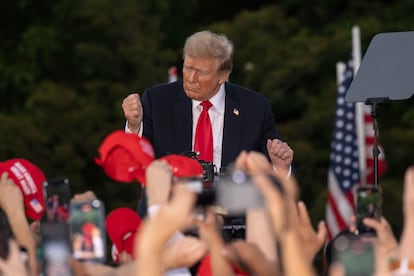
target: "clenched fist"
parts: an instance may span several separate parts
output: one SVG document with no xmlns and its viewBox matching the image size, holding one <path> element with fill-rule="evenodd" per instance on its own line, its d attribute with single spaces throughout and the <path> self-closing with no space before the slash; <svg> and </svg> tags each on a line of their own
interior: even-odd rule
<svg viewBox="0 0 414 276">
<path fill-rule="evenodd" d="M 134 133 L 138 133 L 139 132 L 142 121 L 143 115 L 143 109 L 141 103 L 139 94 L 135 93 L 129 95 L 123 100 L 122 107 L 124 114 L 125 117 L 128 123 L 128 127 L 130 131 Z"/>
<path fill-rule="evenodd" d="M 287 143 L 282 141 L 278 139 L 269 140 L 267 142 L 267 149 L 272 163 L 275 168 L 280 171 L 288 171 L 293 159 L 294 152 L 293 151 Z"/>
</svg>

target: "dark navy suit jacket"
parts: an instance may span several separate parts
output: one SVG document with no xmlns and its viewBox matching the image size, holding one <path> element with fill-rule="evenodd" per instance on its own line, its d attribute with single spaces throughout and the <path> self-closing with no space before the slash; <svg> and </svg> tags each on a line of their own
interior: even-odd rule
<svg viewBox="0 0 414 276">
<path fill-rule="evenodd" d="M 267 155 L 266 143 L 268 139 L 278 138 L 273 112 L 269 100 L 261 94 L 252 90 L 231 83 L 226 81 L 225 86 L 226 95 L 225 100 L 225 107 L 221 167 L 224 168 L 234 161 L 242 150 L 263 152 Z M 192 100 L 186 96 L 183 87 L 182 80 L 172 83 L 156 85 L 146 90 L 141 98 L 144 113 L 143 120 L 143 136 L 147 138 L 153 146 L 156 158 L 169 154 L 178 154 L 192 151 Z M 141 196 L 138 212 L 142 218 L 146 213 L 146 200 Z"/>
</svg>

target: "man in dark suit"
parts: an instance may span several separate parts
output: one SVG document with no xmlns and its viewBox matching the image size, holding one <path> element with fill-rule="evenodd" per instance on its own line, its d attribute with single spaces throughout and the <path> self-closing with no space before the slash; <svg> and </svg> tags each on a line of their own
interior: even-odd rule
<svg viewBox="0 0 414 276">
<path fill-rule="evenodd" d="M 184 47 L 183 60 L 183 81 L 157 85 L 146 90 L 141 99 L 138 94 L 131 94 L 124 99 L 122 106 L 127 122 L 126 131 L 139 134 L 145 137 L 152 143 L 156 158 L 169 154 L 179 154 L 194 150 L 194 145 L 197 122 L 203 108 L 199 105 L 203 101 L 209 101 L 212 105 L 208 112 L 212 127 L 213 145 L 213 156 L 212 161 L 218 170 L 225 168 L 234 161 L 242 150 L 253 150 L 262 152 L 269 156 L 275 170 L 284 171 L 289 175 L 291 163 L 293 159 L 293 151 L 286 142 L 279 140 L 270 103 L 267 98 L 257 92 L 228 82 L 232 67 L 233 46 L 226 36 L 208 31 L 204 31 L 193 34 L 187 39 Z M 142 217 L 146 214 L 146 205 L 141 196 L 140 204 L 138 211 Z"/>
</svg>

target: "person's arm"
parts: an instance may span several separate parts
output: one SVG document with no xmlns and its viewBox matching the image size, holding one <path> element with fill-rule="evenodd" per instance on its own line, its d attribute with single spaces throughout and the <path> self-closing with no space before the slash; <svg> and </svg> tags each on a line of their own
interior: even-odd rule
<svg viewBox="0 0 414 276">
<path fill-rule="evenodd" d="M 218 228 L 217 221 L 214 215 L 211 210 L 206 210 L 205 220 L 201 221 L 197 221 L 199 232 L 200 238 L 208 245 L 209 249 L 210 260 L 212 275 L 220 275 L 227 276 L 225 275 L 233 276 L 234 274 L 232 267 L 228 260 L 223 256 L 222 251 L 224 247 L 224 242 Z"/>
<path fill-rule="evenodd" d="M 297 208 L 296 218 L 297 217 L 296 223 L 296 227 L 295 227 L 298 231 L 299 237 L 303 245 L 302 249 L 306 256 L 310 264 L 312 264 L 316 255 L 321 249 L 325 243 L 327 238 L 327 230 L 326 225 L 324 221 L 319 221 L 317 231 L 315 231 L 312 225 L 308 212 L 306 205 L 303 201 L 300 201 L 296 204 Z"/>
<path fill-rule="evenodd" d="M 247 211 L 246 218 L 246 241 L 257 245 L 258 247 L 263 253 L 267 260 L 274 262 L 277 262 L 276 240 L 274 234 L 270 220 L 267 210 L 263 209 L 251 209 Z"/>
<path fill-rule="evenodd" d="M 253 210 L 248 210 L 246 217 L 246 240 L 257 245 L 261 249 L 269 261 L 277 262 L 276 241 L 273 233 L 272 224 L 271 226 L 269 215 L 266 209 L 255 209 Z M 248 152 L 242 151 L 237 158 L 235 164 L 236 168 L 240 169 L 252 175 L 264 173 L 273 173 L 272 165 L 263 153 L 257 152 Z"/>
<path fill-rule="evenodd" d="M 373 218 L 364 218 L 363 223 L 369 227 L 375 230 L 376 234 L 376 238 L 374 239 L 375 251 L 375 275 L 389 275 L 390 273 L 389 263 L 384 261 L 391 259 L 398 249 L 398 243 L 394 236 L 392 229 L 387 220 L 382 216 L 379 221 Z M 367 238 L 370 240 L 371 238 Z"/>
<path fill-rule="evenodd" d="M 381 217 L 379 221 L 376 219 L 366 217 L 368 218 L 364 218 L 363 223 L 367 226 L 374 229 L 376 233 L 377 239 L 377 244 L 381 247 L 383 252 L 388 253 L 390 253 L 398 248 L 398 243 L 394 235 L 390 225 L 388 221 L 384 218 L 386 217 Z"/>
<path fill-rule="evenodd" d="M 403 210 L 404 222 L 403 229 L 400 240 L 398 252 L 392 252 L 397 253 L 396 256 L 392 256 L 394 260 L 390 263 L 388 267 L 381 266 L 379 267 L 377 263 L 376 269 L 378 270 L 382 269 L 382 271 L 387 272 L 392 271 L 392 275 L 412 275 L 414 272 L 414 253 L 413 249 L 414 241 L 414 208 L 413 210 L 414 202 L 414 165 L 406 169 L 404 179 L 403 206 Z M 393 245 L 392 241 L 391 243 L 387 242 L 390 249 Z M 363 221 L 366 223 L 366 220 Z"/>
<path fill-rule="evenodd" d="M 24 263 L 22 259 L 20 251 L 17 244 L 14 240 L 9 240 L 9 254 L 6 260 L 1 259 L 0 257 L 0 271 L 2 276 L 20 276 L 28 275 L 25 264 Z M 36 275 L 34 274 L 32 273 L 32 275 Z"/>
<path fill-rule="evenodd" d="M 235 264 L 249 275 L 272 276 L 277 276 L 281 275 L 278 270 L 278 266 L 275 262 L 269 261 L 260 249 L 254 244 L 247 242 L 243 240 L 238 240 L 227 244 L 223 252 L 223 256 L 231 262 Z"/>
<path fill-rule="evenodd" d="M 138 275 L 162 275 L 163 273 L 162 253 L 165 245 L 172 235 L 184 227 L 188 225 L 188 221 L 191 216 L 192 209 L 196 199 L 196 195 L 187 188 L 183 186 L 178 185 L 173 188 L 172 198 L 167 205 L 161 207 L 156 214 L 150 218 L 146 219 L 140 230 L 138 237 L 135 241 L 135 255 L 139 261 L 137 269 Z"/>
<path fill-rule="evenodd" d="M 174 242 L 167 244 L 164 248 L 162 255 L 162 263 L 165 270 L 169 270 L 182 267 L 191 267 L 204 256 L 207 251 L 207 247 L 206 243 L 194 237 L 183 237 L 183 238 Z"/>
<path fill-rule="evenodd" d="M 404 182 L 403 204 L 404 224 L 403 231 L 401 235 L 400 244 L 400 258 L 405 258 L 414 264 L 414 252 L 413 248 L 414 244 L 414 191 L 414 166 L 407 168 L 405 175 Z"/>
<path fill-rule="evenodd" d="M 0 206 L 4 211 L 7 217 L 14 236 L 18 244 L 26 249 L 29 257 L 29 266 L 31 275 L 38 275 L 38 267 L 36 255 L 36 245 L 34 237 L 29 225 L 24 211 L 23 196 L 20 190 L 14 182 L 8 178 L 8 173 L 3 173 L 0 178 Z"/>
<path fill-rule="evenodd" d="M 156 216 L 159 211 L 166 206 L 168 206 L 169 198 L 171 193 L 172 181 L 172 175 L 171 166 L 164 160 L 154 160 L 149 166 L 146 171 L 146 191 L 148 206 L 147 212 L 150 218 Z M 179 263 L 192 262 L 191 258 L 185 258 L 185 255 L 180 255 L 183 257 L 180 261 L 169 254 L 175 251 L 173 250 L 179 248 L 181 243 L 185 243 L 185 236 L 178 230 L 171 236 L 167 242 L 162 258 L 163 268 L 166 271 L 174 273 L 176 272 L 183 273 L 189 272 L 186 266 L 179 267 Z M 190 248 L 186 249 L 180 253 L 185 254 Z M 196 249 L 193 253 L 200 253 Z M 190 257 L 198 257 L 194 255 Z"/>
<path fill-rule="evenodd" d="M 368 240 L 373 240 L 375 247 L 375 259 L 376 275 L 385 275 L 389 274 L 388 262 L 384 262 L 384 260 L 392 259 L 398 251 L 398 243 L 388 222 L 383 216 L 378 220 L 374 218 L 367 218 L 369 217 L 363 219 L 363 223 L 367 226 L 375 230 L 376 234 L 375 239 L 368 237 Z M 352 215 L 351 220 L 351 225 L 349 230 L 353 234 L 356 230 L 356 217 Z"/>
<path fill-rule="evenodd" d="M 183 239 L 165 247 L 162 253 L 162 266 L 165 271 L 180 267 L 192 266 L 195 262 L 199 260 L 206 250 L 206 245 L 194 237 L 188 237 Z M 71 265 L 75 276 L 93 275 L 106 276 L 138 275 L 137 270 L 138 260 L 132 260 L 122 264 L 117 267 L 113 267 L 106 265 L 97 263 L 85 262 L 80 262 L 72 258 Z"/>
<path fill-rule="evenodd" d="M 156 206 L 167 205 L 171 191 L 172 179 L 172 173 L 171 168 L 167 161 L 163 160 L 153 160 L 146 170 L 146 190 L 148 209 L 152 208 L 152 206 Z"/>
<path fill-rule="evenodd" d="M 304 244 L 302 240 L 299 235 L 298 230 L 288 224 L 288 225 L 279 235 L 279 241 L 281 248 L 281 261 L 284 273 L 284 275 L 305 275 L 303 276 L 312 275 L 316 275 L 311 263 L 303 248 Z M 289 207 L 294 208 L 294 206 L 292 205 Z"/>
<path fill-rule="evenodd" d="M 291 275 L 315 275 L 315 272 L 307 256 L 304 251 L 304 245 L 301 239 L 297 228 L 299 227 L 295 220 L 297 221 L 297 211 L 291 212 L 297 208 L 292 192 L 287 191 L 283 192 L 272 185 L 274 185 L 268 175 L 257 175 L 254 179 L 256 184 L 261 190 L 266 200 L 266 205 L 272 220 L 275 235 L 280 245 L 280 260 L 284 275 L 290 276 Z M 288 181 L 288 179 L 280 179 L 281 182 Z M 291 181 L 290 185 L 294 185 L 295 183 Z M 290 186 L 285 184 L 284 183 L 283 187 Z"/>
</svg>

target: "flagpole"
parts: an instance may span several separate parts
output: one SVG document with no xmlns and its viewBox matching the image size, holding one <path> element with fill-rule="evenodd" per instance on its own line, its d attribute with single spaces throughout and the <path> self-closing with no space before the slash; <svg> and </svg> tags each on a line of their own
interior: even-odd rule
<svg viewBox="0 0 414 276">
<path fill-rule="evenodd" d="M 366 165 L 366 149 L 365 132 L 364 128 L 365 126 L 364 117 L 364 113 L 365 104 L 360 102 L 355 103 L 356 125 L 356 131 L 358 143 L 359 162 L 360 178 L 360 184 L 366 184 Z M 361 62 L 361 49 L 360 34 L 360 30 L 359 26 L 352 26 L 352 54 L 353 58 L 354 78 L 357 73 Z"/>
<path fill-rule="evenodd" d="M 337 85 L 340 85 L 344 79 L 345 78 L 344 73 L 346 68 L 346 64 L 344 62 L 340 61 L 336 63 Z"/>
</svg>

